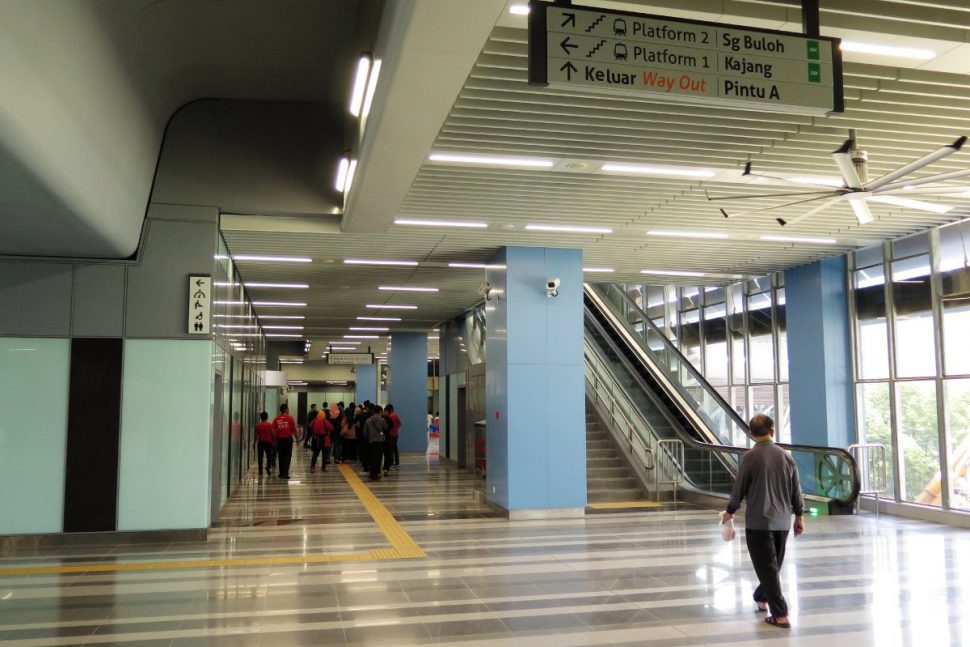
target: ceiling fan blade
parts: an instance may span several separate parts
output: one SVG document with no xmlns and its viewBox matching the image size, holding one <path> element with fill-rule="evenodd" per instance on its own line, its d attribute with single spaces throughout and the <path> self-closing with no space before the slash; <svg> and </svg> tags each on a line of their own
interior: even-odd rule
<svg viewBox="0 0 970 647">
<path fill-rule="evenodd" d="M 908 187 L 914 187 L 926 184 L 940 182 L 970 175 L 970 168 L 964 170 L 956 171 L 928 176 L 911 180 L 893 183 L 882 186 L 873 193 L 881 193 L 889 190 L 893 190 Z"/>
<path fill-rule="evenodd" d="M 776 219 L 781 226 L 792 225 L 796 224 L 827 208 L 836 202 L 843 196 L 838 195 L 824 203 L 789 221 L 779 218 Z"/>
<path fill-rule="evenodd" d="M 863 185 L 849 153 L 855 143 L 852 139 L 847 139 L 839 149 L 831 154 L 844 180 L 847 187 L 853 189 L 862 189 Z"/>
<path fill-rule="evenodd" d="M 967 136 L 961 136 L 952 144 L 943 147 L 919 159 L 873 181 L 868 183 L 865 188 L 869 191 L 873 191 L 890 183 L 895 180 L 946 157 L 960 150 L 960 149 L 967 140 Z"/>
<path fill-rule="evenodd" d="M 862 199 L 850 199 L 849 201 L 852 208 L 860 225 L 866 224 L 872 221 L 873 217 L 866 200 Z"/>
<path fill-rule="evenodd" d="M 763 212 L 775 209 L 819 200 L 834 196 L 839 197 L 838 192 L 828 192 L 826 194 L 816 197 L 784 203 L 782 204 L 769 206 L 756 209 L 729 214 L 723 209 L 719 209 L 725 218 L 734 218 Z"/>
<path fill-rule="evenodd" d="M 813 195 L 821 196 L 826 195 L 831 195 L 833 191 L 813 191 L 767 194 L 761 194 L 737 196 L 712 197 L 705 192 L 708 201 L 724 201 L 741 200 L 761 198 L 786 197 L 794 196 Z"/>
<path fill-rule="evenodd" d="M 970 198 L 970 186 L 962 185 L 938 186 L 939 187 L 929 186 L 909 188 L 898 185 L 888 185 L 898 187 L 891 189 L 884 187 L 873 193 L 873 195 L 880 196 L 886 196 L 897 195 L 901 196 L 914 195 L 941 195 L 966 194 Z"/>
<path fill-rule="evenodd" d="M 926 202 L 903 197 L 896 195 L 889 195 L 881 194 L 869 198 L 871 201 L 907 208 L 942 214 L 950 211 L 955 207 L 946 204 Z M 910 190 L 905 193 L 912 193 Z"/>
<path fill-rule="evenodd" d="M 751 177 L 768 179 L 783 182 L 789 185 L 803 187 L 807 186 L 818 187 L 820 184 L 811 182 L 803 182 L 788 178 L 768 174 L 751 172 L 751 163 L 750 161 L 745 164 L 745 168 L 742 177 Z M 823 186 L 831 186 L 827 184 L 821 184 Z"/>
</svg>

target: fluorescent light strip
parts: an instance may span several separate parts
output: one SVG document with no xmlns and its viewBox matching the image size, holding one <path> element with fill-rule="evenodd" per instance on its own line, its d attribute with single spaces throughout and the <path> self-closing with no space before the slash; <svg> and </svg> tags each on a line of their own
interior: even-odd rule
<svg viewBox="0 0 970 647">
<path fill-rule="evenodd" d="M 297 325 L 265 325 L 262 327 L 266 330 L 303 330 L 305 326 Z"/>
<path fill-rule="evenodd" d="M 640 271 L 641 274 L 650 275 L 675 276 L 694 277 L 703 277 L 707 274 L 703 272 L 674 270 L 652 270 L 646 269 Z"/>
<path fill-rule="evenodd" d="M 433 220 L 402 218 L 397 218 L 393 223 L 397 225 L 425 226 L 440 227 L 475 228 L 483 229 L 488 228 L 488 224 L 483 222 L 461 221 Z"/>
<path fill-rule="evenodd" d="M 687 238 L 710 239 L 728 239 L 730 234 L 722 232 L 688 231 L 670 231 L 652 230 L 647 232 L 647 235 L 665 237 L 678 237 Z"/>
<path fill-rule="evenodd" d="M 586 233 L 609 234 L 613 232 L 612 228 L 594 227 L 571 226 L 563 225 L 541 225 L 529 224 L 524 227 L 525 230 L 536 231 L 562 232 L 565 233 Z"/>
<path fill-rule="evenodd" d="M 330 349 L 334 351 L 354 351 L 359 350 L 353 346 L 331 346 Z M 322 357 L 326 356 L 326 354 L 321 356 Z"/>
<path fill-rule="evenodd" d="M 361 259 L 344 259 L 343 264 L 360 265 L 391 266 L 406 266 L 410 267 L 417 266 L 418 262 L 414 261 L 394 260 L 383 260 Z"/>
<path fill-rule="evenodd" d="M 327 346 L 338 345 L 358 345 L 362 343 L 358 341 L 350 341 L 340 340 L 338 341 L 334 341 L 328 342 Z"/>
<path fill-rule="evenodd" d="M 339 162 L 334 187 L 339 192 L 343 192 L 347 182 L 347 178 L 349 167 L 349 159 L 346 157 L 342 157 Z"/>
<path fill-rule="evenodd" d="M 302 338 L 305 336 L 301 334 L 272 333 L 268 333 L 264 336 L 268 337 L 281 338 Z"/>
<path fill-rule="evenodd" d="M 381 337 L 377 335 L 344 335 L 343 338 L 346 339 L 378 339 Z"/>
<path fill-rule="evenodd" d="M 582 272 L 589 273 L 613 273 L 615 270 L 611 268 L 584 267 Z"/>
<path fill-rule="evenodd" d="M 366 56 L 362 56 L 359 60 L 356 68 L 354 84 L 352 90 L 349 108 L 350 112 L 356 117 L 360 117 L 365 91 L 366 91 L 368 74 L 370 67 L 370 59 Z"/>
<path fill-rule="evenodd" d="M 530 11 L 529 6 L 524 4 L 512 4 L 509 8 L 509 13 L 513 15 L 518 15 L 525 16 L 529 15 Z"/>
<path fill-rule="evenodd" d="M 363 321 L 393 321 L 398 322 L 403 320 L 398 317 L 379 317 L 361 316 L 357 316 L 355 319 Z"/>
<path fill-rule="evenodd" d="M 253 304 L 255 306 L 267 306 L 290 307 L 305 307 L 308 305 L 303 302 L 294 302 L 272 301 L 254 301 Z"/>
<path fill-rule="evenodd" d="M 606 172 L 628 173 L 654 175 L 668 175 L 690 177 L 709 178 L 715 176 L 716 172 L 711 170 L 682 167 L 643 165 L 616 163 L 606 163 L 601 166 L 601 171 Z"/>
<path fill-rule="evenodd" d="M 375 60 L 372 65 L 366 90 L 362 108 L 361 117 L 366 118 L 369 114 L 374 96 L 379 75 L 382 63 L 381 60 Z"/>
<path fill-rule="evenodd" d="M 543 168 L 552 168 L 556 162 L 547 159 L 522 157 L 477 155 L 456 153 L 432 152 L 427 159 L 434 162 L 446 162 L 468 164 L 478 164 L 500 166 L 517 166 Z"/>
<path fill-rule="evenodd" d="M 420 292 L 438 292 L 439 288 L 421 287 L 388 286 L 379 286 L 378 290 L 389 291 L 397 291 Z"/>
<path fill-rule="evenodd" d="M 367 304 L 365 307 L 375 309 L 393 309 L 412 310 L 416 310 L 418 306 L 410 305 L 391 305 Z"/>
<path fill-rule="evenodd" d="M 270 319 L 296 320 L 304 320 L 306 316 L 300 315 L 258 315 L 259 320 Z"/>
<path fill-rule="evenodd" d="M 386 327 L 349 327 L 348 329 L 352 331 L 374 331 L 385 332 L 390 330 Z"/>
<path fill-rule="evenodd" d="M 349 165 L 347 173 L 346 181 L 343 187 L 343 193 L 349 192 L 350 188 L 351 188 L 357 166 L 357 159 L 351 159 Z"/>
<path fill-rule="evenodd" d="M 277 256 L 245 255 L 237 255 L 232 258 L 236 261 L 254 261 L 277 262 L 288 262 L 309 263 L 313 262 L 311 258 L 299 257 Z"/>
<path fill-rule="evenodd" d="M 212 303 L 218 305 L 245 305 L 245 301 L 235 301 L 217 300 Z"/>
<path fill-rule="evenodd" d="M 845 183 L 843 179 L 832 176 L 792 176 L 785 178 L 796 183 L 835 187 L 843 187 Z"/>
<path fill-rule="evenodd" d="M 448 263 L 448 267 L 458 268 L 479 269 L 488 269 L 489 265 L 482 263 L 470 263 L 454 262 L 452 263 Z"/>
<path fill-rule="evenodd" d="M 866 43 L 842 40 L 840 47 L 841 50 L 847 52 L 865 53 L 885 56 L 921 60 L 929 60 L 935 58 L 937 54 L 933 50 Z"/>
<path fill-rule="evenodd" d="M 254 324 L 216 324 L 215 327 L 220 328 L 232 328 L 255 329 L 260 327 Z"/>
<path fill-rule="evenodd" d="M 247 282 L 243 285 L 248 288 L 273 288 L 296 289 L 308 289 L 310 285 L 301 283 L 277 283 L 255 282 Z"/>
<path fill-rule="evenodd" d="M 949 205 L 933 203 L 894 196 L 885 196 L 877 195 L 869 198 L 871 201 L 903 207 L 921 210 L 941 214 L 946 214 L 955 207 Z"/>
<path fill-rule="evenodd" d="M 778 242 L 805 243 L 828 244 L 836 244 L 838 240 L 831 238 L 819 238 L 807 237 L 785 236 L 765 235 L 760 237 L 760 240 Z"/>
</svg>

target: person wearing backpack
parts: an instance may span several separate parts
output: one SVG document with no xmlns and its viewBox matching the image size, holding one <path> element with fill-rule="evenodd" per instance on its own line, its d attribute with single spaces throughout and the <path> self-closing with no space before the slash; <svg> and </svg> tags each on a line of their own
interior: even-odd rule
<svg viewBox="0 0 970 647">
<path fill-rule="evenodd" d="M 381 468 L 384 452 L 384 445 L 387 434 L 387 427 L 382 415 L 382 409 L 377 405 L 372 405 L 370 412 L 370 417 L 366 419 L 364 426 L 364 436 L 368 444 L 368 456 L 370 461 L 369 480 L 374 481 L 381 479 Z"/>
<path fill-rule="evenodd" d="M 310 424 L 312 455 L 309 472 L 314 473 L 317 458 L 323 453 L 321 472 L 326 470 L 329 460 L 331 441 L 330 434 L 333 430 L 333 426 L 328 417 L 329 411 L 325 410 L 317 415 Z"/>
</svg>

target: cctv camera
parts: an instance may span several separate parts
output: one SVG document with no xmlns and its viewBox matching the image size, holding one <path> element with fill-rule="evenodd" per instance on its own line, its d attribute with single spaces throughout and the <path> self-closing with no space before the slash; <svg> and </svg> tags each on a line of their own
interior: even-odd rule
<svg viewBox="0 0 970 647">
<path fill-rule="evenodd" d="M 547 297 L 558 297 L 558 288 L 561 282 L 559 278 L 555 278 L 547 280 L 546 285 L 546 289 Z"/>
</svg>

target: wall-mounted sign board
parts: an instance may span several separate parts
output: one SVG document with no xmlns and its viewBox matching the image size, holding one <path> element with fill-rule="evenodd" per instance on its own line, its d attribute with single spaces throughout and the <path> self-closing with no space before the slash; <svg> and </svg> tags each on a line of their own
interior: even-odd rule
<svg viewBox="0 0 970 647">
<path fill-rule="evenodd" d="M 335 365 L 368 365 L 373 363 L 374 357 L 372 353 L 340 353 L 330 352 L 328 355 L 328 364 Z"/>
<path fill-rule="evenodd" d="M 840 39 L 825 37 L 811 37 L 800 34 L 566 5 L 554 5 L 534 0 L 529 5 L 529 84 L 665 99 L 689 103 L 703 103 L 791 113 L 821 115 L 844 112 Z"/>
<path fill-rule="evenodd" d="M 188 280 L 188 312 L 187 333 L 194 335 L 210 335 L 211 278 L 207 275 L 189 275 Z"/>
</svg>

